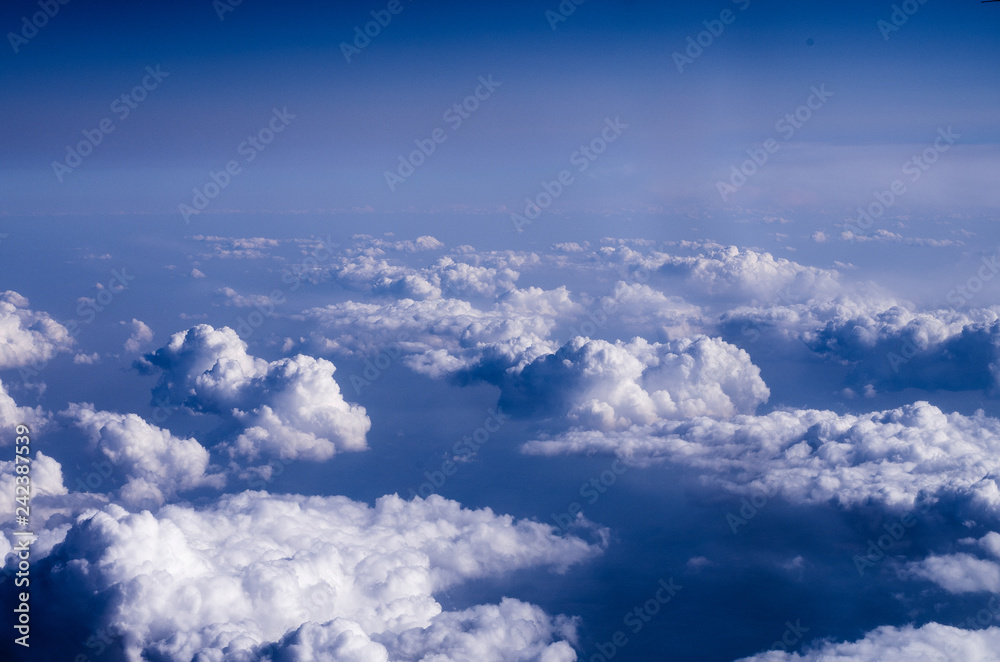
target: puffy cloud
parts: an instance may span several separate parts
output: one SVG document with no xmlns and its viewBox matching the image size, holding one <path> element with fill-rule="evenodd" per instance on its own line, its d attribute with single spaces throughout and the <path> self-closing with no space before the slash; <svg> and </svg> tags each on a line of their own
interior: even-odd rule
<svg viewBox="0 0 1000 662">
<path fill-rule="evenodd" d="M 758 333 L 786 342 L 804 343 L 807 350 L 853 367 L 848 380 L 858 389 L 869 383 L 880 391 L 897 391 L 909 388 L 940 390 L 999 389 L 1000 385 L 1000 307 L 960 311 L 947 309 L 923 311 L 869 287 L 859 287 L 835 297 L 773 306 L 740 306 L 722 313 L 719 326 L 726 333 L 736 335 L 751 327 Z"/>
<path fill-rule="evenodd" d="M 438 655 L 447 660 L 476 660 L 484 662 L 534 662 L 573 662 L 578 658 L 568 641 L 575 641 L 575 623 L 564 617 L 551 618 L 538 607 L 506 597 L 499 605 L 480 605 L 461 612 L 443 613 L 434 619 L 429 628 L 413 629 L 381 638 L 395 660 L 434 660 Z"/>
<path fill-rule="evenodd" d="M 701 336 L 660 344 L 637 338 L 627 343 L 575 337 L 554 353 L 536 359 L 504 384 L 499 404 L 508 411 L 565 417 L 571 425 L 605 431 L 627 429 L 632 426 L 650 424 L 661 419 L 696 416 L 730 417 L 738 413 L 749 413 L 768 398 L 769 391 L 746 352 L 717 339 Z"/>
<path fill-rule="evenodd" d="M 138 507 L 158 506 L 178 493 L 202 486 L 223 487 L 226 479 L 221 474 L 209 475 L 209 452 L 193 438 L 184 439 L 173 436 L 169 431 L 154 426 L 135 414 L 122 414 L 95 410 L 91 404 L 72 404 L 62 413 L 72 419 L 75 425 L 86 432 L 91 442 L 113 467 L 120 467 L 128 479 L 119 492 L 121 499 L 127 504 Z"/>
<path fill-rule="evenodd" d="M 388 241 L 382 240 L 375 240 L 374 245 L 390 250 L 400 252 L 411 253 L 436 250 L 442 250 L 446 245 L 434 237 L 429 235 L 422 235 L 413 240 Z"/>
<path fill-rule="evenodd" d="M 990 592 L 1000 592 L 1000 565 L 993 562 L 981 559 L 966 553 L 939 556 L 933 555 L 921 561 L 907 565 L 906 574 L 932 581 L 951 593 Z"/>
<path fill-rule="evenodd" d="M 573 430 L 553 439 L 531 441 L 524 447 L 527 452 L 538 454 L 612 452 L 638 463 L 663 460 L 698 470 L 704 482 L 741 494 L 759 489 L 797 503 L 837 503 L 847 507 L 873 502 L 891 507 L 913 508 L 919 499 L 936 499 L 948 494 L 972 504 L 980 514 L 992 519 L 1000 513 L 1000 421 L 980 413 L 970 416 L 947 414 L 929 403 L 919 402 L 904 407 L 859 415 L 840 415 L 832 411 L 810 410 L 775 411 L 764 416 L 738 416 L 726 421 L 703 417 L 682 421 L 670 421 L 607 433 Z"/>
<path fill-rule="evenodd" d="M 520 273 L 506 266 L 498 267 L 481 266 L 455 260 L 445 255 L 430 270 L 433 280 L 441 290 L 457 296 L 475 296 L 492 298 L 500 294 L 513 290 Z"/>
<path fill-rule="evenodd" d="M 40 407 L 20 407 L 16 402 L 7 392 L 2 380 L 0 380 L 0 429 L 9 430 L 20 424 L 28 425 L 33 431 L 46 426 L 50 416 Z M 13 444 L 13 436 L 0 434 L 0 445 Z"/>
<path fill-rule="evenodd" d="M 692 336 L 702 331 L 706 326 L 703 312 L 700 307 L 693 305 L 676 296 L 669 296 L 644 284 L 618 281 L 615 285 L 611 293 L 601 298 L 599 309 L 609 315 L 614 315 L 619 321 L 632 328 L 649 329 L 664 339 L 675 339 Z"/>
<path fill-rule="evenodd" d="M 564 640 L 573 638 L 573 623 L 563 618 L 552 619 L 535 607 L 511 600 L 458 612 L 444 612 L 433 594 L 469 580 L 531 567 L 548 567 L 560 572 L 600 551 L 577 538 L 556 536 L 548 525 L 496 515 L 489 510 L 468 510 L 439 496 L 405 502 L 396 495 L 379 498 L 373 507 L 341 497 L 276 496 L 249 492 L 225 497 L 207 508 L 166 506 L 157 513 L 130 514 L 115 505 L 79 518 L 51 558 L 52 591 L 100 596 L 90 608 L 100 610 L 100 628 L 122 633 L 126 657 L 171 660 L 212 659 L 241 660 L 418 660 L 457 659 L 570 661 L 576 657 Z"/>
<path fill-rule="evenodd" d="M 367 448 L 366 436 L 371 424 L 364 407 L 346 402 L 333 375 L 336 369 L 331 362 L 302 354 L 268 363 L 247 353 L 246 345 L 232 329 L 225 327 L 218 329 L 203 324 L 173 335 L 165 347 L 146 355 L 141 367 L 163 371 L 153 395 L 167 402 L 182 404 L 196 411 L 212 413 L 231 418 L 243 426 L 243 431 L 230 447 L 234 455 L 254 459 L 262 456 L 288 459 L 327 460 L 339 451 L 359 451 Z"/>
<path fill-rule="evenodd" d="M 323 345 L 329 351 L 369 351 L 375 342 L 373 331 L 397 346 L 406 356 L 404 362 L 414 370 L 435 377 L 450 375 L 465 370 L 484 370 L 483 365 L 498 373 L 523 365 L 539 356 L 554 351 L 555 345 L 548 338 L 557 323 L 554 317 L 530 313 L 531 308 L 547 310 L 554 315 L 566 314 L 575 307 L 564 287 L 551 291 L 530 288 L 512 293 L 510 301 L 503 301 L 484 311 L 461 299 L 432 299 L 419 301 L 407 298 L 385 303 L 361 303 L 350 301 L 307 311 L 306 318 L 319 322 L 328 336 Z"/>
<path fill-rule="evenodd" d="M 919 660 L 946 660 L 950 662 L 992 662 L 997 659 L 996 651 L 1000 649 L 1000 628 L 993 627 L 980 630 L 966 630 L 934 623 L 930 623 L 918 628 L 908 626 L 900 628 L 885 626 L 868 633 L 862 640 L 848 643 L 823 643 L 803 653 L 792 653 L 772 651 L 744 658 L 736 662 L 913 662 Z"/>
<path fill-rule="evenodd" d="M 62 540 L 68 528 L 67 518 L 81 511 L 73 508 L 73 500 L 66 497 L 68 491 L 65 487 L 61 464 L 38 450 L 30 460 L 30 507 L 31 529 L 39 538 L 32 545 L 33 553 L 45 554 L 56 544 Z M 23 530 L 24 526 L 15 526 L 16 507 L 24 505 L 16 502 L 16 498 L 24 496 L 18 485 L 15 461 L 2 460 L 0 464 L 0 530 L 0 563 L 13 548 L 15 538 L 11 532 L 15 530 Z"/>
<path fill-rule="evenodd" d="M 131 328 L 130 335 L 124 345 L 125 351 L 129 353 L 138 353 L 145 344 L 151 342 L 153 338 L 153 332 L 150 327 L 140 320 L 133 318 L 129 325 Z"/>
<path fill-rule="evenodd" d="M 804 265 L 782 258 L 776 258 L 769 253 L 709 243 L 702 243 L 695 246 L 699 251 L 698 255 L 687 256 L 654 251 L 648 254 L 639 252 L 625 246 L 606 247 L 600 251 L 605 258 L 683 278 L 687 289 L 719 297 L 737 297 L 742 300 L 770 301 L 778 298 L 790 302 L 800 302 L 819 297 L 832 297 L 842 290 L 838 272 Z"/>
<path fill-rule="evenodd" d="M 45 313 L 29 310 L 29 300 L 17 293 L 9 290 L 0 294 L 0 369 L 37 365 L 49 360 L 59 353 L 69 351 L 74 342 L 68 330 Z"/>
<path fill-rule="evenodd" d="M 978 558 L 972 554 L 964 552 L 950 555 L 932 555 L 922 561 L 910 563 L 901 571 L 904 576 L 917 577 L 931 581 L 951 593 L 1000 592 L 1000 565 L 996 561 Z M 1000 533 L 990 532 L 978 540 L 966 539 L 959 542 L 975 545 L 994 559 L 1000 559 Z"/>
</svg>

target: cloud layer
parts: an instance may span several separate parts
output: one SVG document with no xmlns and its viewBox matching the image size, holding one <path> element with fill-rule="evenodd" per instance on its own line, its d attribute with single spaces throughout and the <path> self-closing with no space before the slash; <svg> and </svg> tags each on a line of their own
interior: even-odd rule
<svg viewBox="0 0 1000 662">
<path fill-rule="evenodd" d="M 325 659 L 376 660 L 461 659 L 569 661 L 575 658 L 565 639 L 573 639 L 573 623 L 563 618 L 552 619 L 536 608 L 514 600 L 459 612 L 443 612 L 433 593 L 472 579 L 500 575 L 522 568 L 547 567 L 559 572 L 599 551 L 578 539 L 556 537 L 549 526 L 496 515 L 488 510 L 467 510 L 441 497 L 404 501 L 396 496 L 381 497 L 373 507 L 341 497 L 272 496 L 249 492 L 225 497 L 203 509 L 168 505 L 157 513 L 130 514 L 114 505 L 81 517 L 52 555 L 54 590 L 84 591 L 96 597 L 102 629 L 123 634 L 124 653 L 131 658 L 153 655 L 164 660 L 219 659 Z"/>
</svg>

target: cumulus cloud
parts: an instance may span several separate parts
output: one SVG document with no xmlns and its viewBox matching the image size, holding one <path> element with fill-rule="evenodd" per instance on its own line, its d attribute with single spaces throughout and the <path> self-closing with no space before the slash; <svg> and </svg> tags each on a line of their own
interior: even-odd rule
<svg viewBox="0 0 1000 662">
<path fill-rule="evenodd" d="M 744 658 L 736 662 L 913 662 L 919 660 L 946 660 L 950 662 L 995 662 L 997 658 L 996 651 L 1000 649 L 1000 628 L 993 627 L 981 630 L 966 630 L 934 623 L 930 623 L 919 628 L 908 626 L 899 628 L 886 626 L 874 630 L 858 641 L 846 643 L 823 643 L 801 653 L 792 653 L 772 651 Z"/>
<path fill-rule="evenodd" d="M 328 351 L 369 351 L 383 339 L 395 345 L 405 354 L 404 362 L 414 370 L 435 378 L 475 369 L 500 373 L 521 366 L 539 356 L 554 351 L 556 345 L 548 338 L 556 325 L 556 317 L 577 309 L 565 287 L 549 291 L 533 288 L 511 293 L 510 298 L 484 310 L 467 301 L 453 298 L 420 300 L 406 298 L 384 303 L 360 303 L 351 301 L 306 311 L 306 317 L 319 323 L 325 334 L 323 346 Z M 550 316 L 530 313 L 532 309 L 549 311 Z"/>
<path fill-rule="evenodd" d="M 32 545 L 33 553 L 45 554 L 56 544 L 62 540 L 69 527 L 66 523 L 68 518 L 80 512 L 71 498 L 67 498 L 68 491 L 65 486 L 61 463 L 38 450 L 30 460 L 31 471 L 30 506 L 31 530 L 39 537 Z M 15 460 L 1 460 L 0 465 L 0 541 L 0 563 L 10 552 L 17 540 L 11 531 L 24 530 L 24 526 L 15 526 L 16 508 L 24 505 L 16 501 L 17 497 L 23 497 L 23 486 L 18 486 Z"/>
<path fill-rule="evenodd" d="M 769 253 L 733 246 L 722 246 L 710 243 L 695 245 L 699 252 L 695 255 L 683 255 L 654 251 L 648 254 L 623 246 L 604 247 L 601 252 L 606 258 L 669 275 L 682 277 L 687 289 L 718 297 L 765 302 L 780 299 L 790 301 L 806 301 L 813 298 L 835 296 L 841 289 L 838 272 L 805 265 L 783 258 L 776 258 Z"/>
<path fill-rule="evenodd" d="M 941 555 L 932 555 L 921 561 L 909 563 L 900 572 L 905 577 L 918 577 L 932 582 L 952 594 L 983 592 L 1000 593 L 1000 564 L 996 563 L 1000 556 L 1000 533 L 990 532 L 978 540 L 972 539 L 965 539 L 960 542 L 970 545 L 993 559 L 980 558 L 969 552 Z"/>
<path fill-rule="evenodd" d="M 49 360 L 59 353 L 69 351 L 74 341 L 68 330 L 45 313 L 30 310 L 28 299 L 15 292 L 9 290 L 0 294 L 0 369 L 21 367 L 41 364 Z"/>
<path fill-rule="evenodd" d="M 675 296 L 669 296 L 645 284 L 619 281 L 615 285 L 611 293 L 600 299 L 599 311 L 633 329 L 647 329 L 666 341 L 697 335 L 706 327 L 704 314 L 701 308 Z M 600 313 L 596 314 L 600 322 Z"/>
<path fill-rule="evenodd" d="M 86 433 L 92 444 L 112 465 L 124 472 L 127 482 L 119 489 L 119 496 L 128 505 L 138 507 L 151 507 L 160 505 L 180 492 L 203 486 L 222 488 L 226 479 L 220 474 L 209 475 L 209 452 L 193 438 L 177 438 L 168 431 L 152 425 L 137 415 L 98 411 L 91 404 L 72 404 L 62 413 L 73 420 L 74 424 Z"/>
<path fill-rule="evenodd" d="M 472 579 L 502 575 L 522 568 L 547 567 L 559 572 L 600 552 L 578 538 L 556 536 L 550 526 L 494 514 L 491 510 L 468 510 L 439 496 L 405 502 L 396 495 L 379 498 L 373 507 L 341 497 L 274 496 L 249 492 L 228 496 L 206 508 L 167 506 L 156 513 L 131 514 L 114 505 L 80 518 L 51 556 L 52 591 L 79 591 L 92 596 L 102 630 L 123 634 L 124 654 L 130 659 L 142 659 L 297 660 L 328 659 L 365 661 L 455 659 L 568 661 L 576 658 L 566 641 L 574 638 L 573 622 L 515 600 L 445 613 L 433 594 Z"/>
<path fill-rule="evenodd" d="M 981 517 L 996 518 L 1000 510 L 1000 421 L 980 413 L 968 417 L 958 413 L 947 414 L 929 403 L 919 402 L 898 408 L 858 415 L 840 415 L 832 411 L 808 410 L 775 411 L 764 416 L 738 416 L 724 421 L 700 416 L 687 421 L 668 421 L 614 432 L 570 431 L 555 438 L 530 441 L 523 449 L 529 453 L 544 454 L 611 452 L 640 464 L 661 460 L 696 469 L 704 482 L 739 494 L 755 491 L 777 494 L 794 503 L 836 503 L 849 508 L 872 502 L 895 508 L 913 508 L 920 499 L 936 500 L 947 494 L 970 504 Z"/>
<path fill-rule="evenodd" d="M 134 317 L 128 325 L 130 328 L 130 335 L 124 345 L 125 351 L 131 354 L 137 353 L 141 350 L 143 346 L 152 341 L 153 337 L 153 332 L 149 326 Z"/>
<path fill-rule="evenodd" d="M 371 424 L 362 406 L 346 402 L 333 376 L 336 368 L 330 361 L 301 355 L 270 362 L 248 355 L 246 345 L 232 329 L 225 327 L 219 329 L 203 324 L 173 335 L 167 345 L 146 356 L 139 366 L 163 372 L 153 397 L 198 411 L 224 416 L 240 424 L 242 431 L 229 448 L 235 456 L 256 459 L 260 457 L 321 461 L 331 458 L 337 451 L 359 451 L 367 448 L 366 436 Z"/>
<path fill-rule="evenodd" d="M 49 415 L 40 407 L 26 407 L 18 406 L 17 402 L 8 394 L 5 386 L 0 379 L 0 429 L 11 430 L 20 424 L 28 425 L 33 431 L 45 426 L 49 420 Z M 6 445 L 13 444 L 14 440 L 11 435 L 0 435 L 0 445 Z"/>
<path fill-rule="evenodd" d="M 556 352 L 536 359 L 504 384 L 500 404 L 507 411 L 564 417 L 568 423 L 579 428 L 609 431 L 650 424 L 659 420 L 695 416 L 729 417 L 739 413 L 751 413 L 769 397 L 769 391 L 746 352 L 717 339 L 701 336 L 660 344 L 638 338 L 626 343 L 575 337 Z"/>
</svg>

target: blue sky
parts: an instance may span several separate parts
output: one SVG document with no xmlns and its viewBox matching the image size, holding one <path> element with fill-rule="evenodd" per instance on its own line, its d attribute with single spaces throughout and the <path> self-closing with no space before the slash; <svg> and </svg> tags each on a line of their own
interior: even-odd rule
<svg viewBox="0 0 1000 662">
<path fill-rule="evenodd" d="M 45 25 L 17 37 L 41 4 L 17 0 L 0 9 L 0 114 L 0 450 L 2 500 L 14 497 L 16 425 L 32 428 L 31 650 L 15 643 L 8 610 L 0 656 L 16 660 L 349 660 L 356 662 L 467 660 L 766 662 L 912 660 L 929 651 L 954 662 L 995 660 L 1000 646 L 1000 400 L 1000 240 L 997 235 L 997 6 L 975 2 L 799 3 L 746 0 L 678 5 L 637 1 L 280 3 L 268 2 L 60 3 Z M 0 592 L 17 602 L 14 501 L 0 511 Z M 382 17 L 367 46 L 355 33 Z"/>
<path fill-rule="evenodd" d="M 305 4 L 291 8 L 242 3 L 220 21 L 210 2 L 164 6 L 102 5 L 84 10 L 69 3 L 16 54 L 9 52 L 2 72 L 6 95 L 4 210 L 10 213 L 168 212 L 209 173 L 233 157 L 239 142 L 262 127 L 273 107 L 289 107 L 296 122 L 217 204 L 242 211 L 372 207 L 377 210 L 503 209 L 514 205 L 542 179 L 558 172 L 574 149 L 592 139 L 606 117 L 621 117 L 630 129 L 592 174 L 586 191 L 575 191 L 559 205 L 576 210 L 697 207 L 791 208 L 842 214 L 933 140 L 938 128 L 954 126 L 961 145 L 904 204 L 931 208 L 944 187 L 962 190 L 963 207 L 980 213 L 994 202 L 985 169 L 997 136 L 989 109 L 996 105 L 994 15 L 976 3 L 926 3 L 886 40 L 877 22 L 891 20 L 892 7 L 876 4 L 728 3 L 679 9 L 648 3 L 585 3 L 552 31 L 542 2 L 475 8 L 457 3 L 410 3 L 348 64 L 339 48 L 379 7 Z M 478 76 L 492 74 L 502 85 L 404 187 L 390 193 L 383 173 L 438 125 L 444 110 L 473 92 Z M 807 101 L 812 85 L 826 85 L 834 97 L 794 135 L 746 190 L 723 203 L 714 186 L 755 146 L 775 136 L 775 122 Z M 57 182 L 50 162 L 65 157 L 65 147 L 109 114 L 110 102 L 133 88 L 152 64 L 170 75 L 64 183 Z M 734 19 L 681 74 L 672 56 L 728 8 Z M 4 23 L 14 27 L 33 4 L 8 5 Z M 281 182 L 263 195 L 263 181 Z"/>
</svg>

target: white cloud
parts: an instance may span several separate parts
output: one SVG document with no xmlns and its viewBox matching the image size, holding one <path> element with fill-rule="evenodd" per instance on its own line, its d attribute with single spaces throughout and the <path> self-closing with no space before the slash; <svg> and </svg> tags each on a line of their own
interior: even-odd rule
<svg viewBox="0 0 1000 662">
<path fill-rule="evenodd" d="M 339 451 L 359 451 L 367 448 L 366 436 L 371 424 L 364 407 L 346 402 L 333 375 L 336 369 L 332 362 L 303 355 L 270 362 L 247 355 L 246 345 L 232 329 L 225 327 L 218 329 L 203 324 L 173 335 L 166 346 L 144 357 L 144 367 L 163 371 L 155 394 L 168 402 L 181 404 L 194 410 L 229 417 L 242 425 L 243 430 L 230 447 L 235 456 L 256 459 L 260 456 L 285 459 L 327 460 Z"/>
<path fill-rule="evenodd" d="M 98 411 L 91 404 L 72 404 L 62 414 L 71 418 L 76 426 L 86 432 L 92 444 L 113 466 L 121 469 L 129 479 L 119 490 L 120 497 L 125 503 L 135 507 L 156 507 L 181 492 L 203 486 L 222 488 L 226 480 L 221 474 L 209 475 L 209 452 L 193 438 L 183 439 L 149 423 L 137 415 Z"/>
<path fill-rule="evenodd" d="M 942 556 L 933 555 L 919 562 L 908 564 L 904 573 L 934 582 L 950 593 L 993 592 L 1000 592 L 1000 565 L 993 562 L 980 559 L 968 553 L 960 553 Z"/>
<path fill-rule="evenodd" d="M 701 308 L 675 296 L 669 296 L 644 284 L 618 281 L 615 285 L 611 293 L 600 300 L 599 311 L 612 311 L 606 314 L 631 328 L 648 329 L 664 339 L 672 340 L 695 335 L 705 328 L 704 314 Z"/>
<path fill-rule="evenodd" d="M 817 297 L 835 296 L 841 289 L 838 272 L 804 265 L 782 258 L 776 258 L 769 253 L 707 243 L 697 246 L 702 251 L 698 255 L 685 256 L 656 252 L 646 255 L 624 247 L 603 249 L 606 256 L 666 274 L 682 276 L 689 290 L 693 289 L 709 295 L 768 301 L 778 298 L 789 301 L 804 301 Z"/>
<path fill-rule="evenodd" d="M 154 334 L 150 327 L 138 319 L 133 318 L 130 324 L 131 330 L 130 335 L 124 345 L 125 351 L 132 354 L 137 353 L 141 350 L 143 346 L 152 341 Z M 122 322 L 123 325 L 127 324 Z"/>
<path fill-rule="evenodd" d="M 862 640 L 848 643 L 822 643 L 803 653 L 791 653 L 772 651 L 744 658 L 736 662 L 914 662 L 924 660 L 938 662 L 995 662 L 997 658 L 996 650 L 1000 650 L 1000 628 L 992 627 L 987 629 L 970 631 L 933 623 L 918 628 L 907 626 L 900 628 L 885 626 L 868 633 Z"/>
<path fill-rule="evenodd" d="M 565 288 L 549 291 L 531 288 L 511 294 L 511 299 L 483 310 L 461 299 L 431 299 L 419 301 L 407 298 L 385 303 L 361 303 L 350 301 L 307 311 L 306 317 L 319 323 L 329 337 L 324 340 L 324 348 L 330 351 L 371 351 L 377 341 L 374 334 L 397 346 L 406 357 L 403 361 L 414 370 L 436 378 L 488 364 L 495 365 L 498 372 L 513 369 L 555 349 L 555 345 L 548 338 L 557 323 L 553 317 L 530 313 L 531 308 L 541 308 L 556 314 L 563 314 L 575 308 Z"/>
<path fill-rule="evenodd" d="M 659 344 L 637 338 L 627 343 L 575 337 L 554 353 L 538 358 L 504 383 L 500 401 L 505 410 L 525 412 L 565 419 L 574 426 L 605 431 L 627 429 L 632 426 L 650 424 L 662 419 L 693 416 L 729 417 L 739 413 L 749 413 L 768 398 L 769 392 L 746 352 L 717 339 L 702 336 Z"/>
<path fill-rule="evenodd" d="M 74 342 L 68 330 L 45 313 L 29 310 L 29 300 L 15 292 L 9 290 L 0 294 L 0 369 L 37 365 L 49 360 L 59 353 L 68 351 Z"/>
<path fill-rule="evenodd" d="M 2 381 L 0 381 L 0 429 L 7 431 L 13 430 L 18 424 L 25 424 L 35 431 L 45 426 L 49 420 L 49 415 L 40 407 L 19 407 L 15 400 L 8 394 Z M 0 445 L 12 445 L 14 441 L 13 436 L 9 434 L 1 434 L 0 439 Z"/>
<path fill-rule="evenodd" d="M 949 494 L 971 503 L 982 517 L 995 518 L 1000 512 L 1000 421 L 979 413 L 972 416 L 946 413 L 924 401 L 898 408 L 859 415 L 840 415 L 832 411 L 808 410 L 775 411 L 764 416 L 738 416 L 726 421 L 700 417 L 685 421 L 670 421 L 613 432 L 570 431 L 553 439 L 537 440 L 525 444 L 525 452 L 544 454 L 609 452 L 641 464 L 661 460 L 697 470 L 705 483 L 743 494 L 757 490 L 780 495 L 794 503 L 837 503 L 848 508 L 872 502 L 899 508 L 913 508 L 920 498 L 933 500 Z"/>
<path fill-rule="evenodd" d="M 563 618 L 552 619 L 537 608 L 512 600 L 459 612 L 444 612 L 433 594 L 469 580 L 500 575 L 522 568 L 547 567 L 559 572 L 600 552 L 579 539 L 557 537 L 548 525 L 496 515 L 489 510 L 468 510 L 441 497 L 404 501 L 395 495 L 379 498 L 373 507 L 341 497 L 274 496 L 251 492 L 226 497 L 203 509 L 167 505 L 157 513 L 130 514 L 114 505 L 81 518 L 67 535 L 63 552 L 55 551 L 54 579 L 107 596 L 100 624 L 107 631 L 124 633 L 125 654 L 131 659 L 153 656 L 162 660 L 221 659 L 441 660 L 452 659 L 573 661 L 574 653 L 563 640 L 573 638 L 573 623 Z"/>
</svg>

